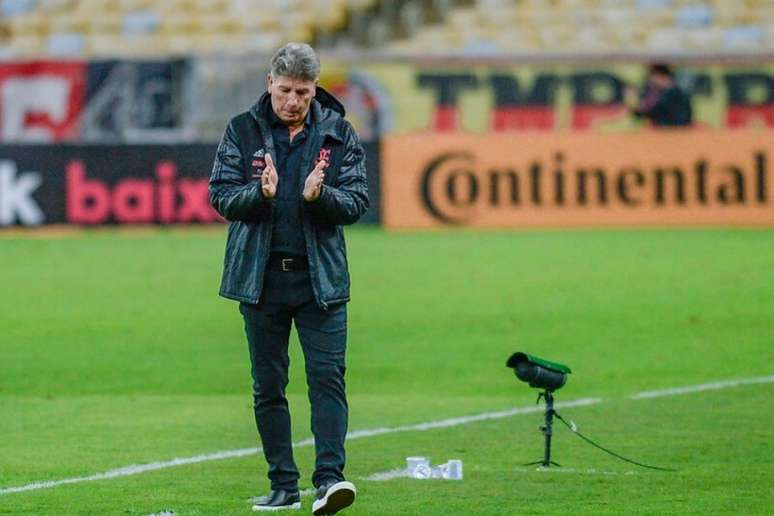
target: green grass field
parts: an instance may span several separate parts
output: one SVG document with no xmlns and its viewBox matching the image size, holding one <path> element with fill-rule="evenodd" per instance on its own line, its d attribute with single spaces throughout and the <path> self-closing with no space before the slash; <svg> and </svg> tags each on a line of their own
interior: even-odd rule
<svg viewBox="0 0 774 516">
<path fill-rule="evenodd" d="M 513 351 L 526 351 L 569 364 L 574 373 L 556 399 L 602 398 L 602 403 L 559 411 L 590 437 L 631 458 L 678 469 L 676 474 L 647 470 L 616 460 L 589 446 L 557 423 L 553 456 L 565 468 L 543 472 L 521 465 L 542 457 L 541 414 L 535 413 L 424 431 L 395 432 L 350 441 L 347 474 L 358 486 L 360 496 L 348 514 L 770 514 L 774 505 L 774 386 L 771 382 L 636 401 L 628 397 L 635 392 L 774 375 L 774 230 L 624 230 L 392 233 L 357 227 L 347 233 L 353 285 L 347 374 L 352 430 L 405 425 L 533 405 L 537 392 L 517 381 L 504 362 Z M 194 231 L 161 230 L 138 234 L 97 231 L 57 238 L 0 237 L 0 490 L 41 481 L 87 476 L 125 466 L 259 446 L 252 419 L 248 355 L 236 304 L 216 297 L 226 229 Z M 0 513 L 47 514 L 249 514 L 251 498 L 268 491 L 263 456 L 253 455 L 168 468 L 140 474 L 0 495 Z M 429 456 L 436 463 L 459 457 L 464 463 L 464 481 L 364 480 L 370 475 L 398 468 L 409 455 Z M 294 336 L 289 393 L 296 441 L 311 437 L 301 354 Z M 302 489 L 310 487 L 313 448 L 297 449 Z M 306 497 L 302 513 L 310 513 L 311 498 Z"/>
</svg>

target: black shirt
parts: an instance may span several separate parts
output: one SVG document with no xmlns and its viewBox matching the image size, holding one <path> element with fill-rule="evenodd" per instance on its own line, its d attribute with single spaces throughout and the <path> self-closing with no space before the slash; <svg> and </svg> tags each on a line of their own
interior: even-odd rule
<svg viewBox="0 0 774 516">
<path fill-rule="evenodd" d="M 305 144 L 308 138 L 309 113 L 307 115 L 306 122 L 302 131 L 296 134 L 291 142 L 288 127 L 270 110 L 270 123 L 275 152 L 274 161 L 278 176 L 278 183 L 275 201 L 271 247 L 271 254 L 280 257 L 303 257 L 307 255 L 301 215 L 302 203 L 302 179 L 307 176 L 300 170 Z"/>
<path fill-rule="evenodd" d="M 644 92 L 641 107 L 635 111 L 636 115 L 648 118 L 654 126 L 664 127 L 671 126 L 689 126 L 692 122 L 692 108 L 690 99 L 686 93 L 675 84 L 672 87 L 662 90 L 655 88 L 649 88 Z"/>
</svg>

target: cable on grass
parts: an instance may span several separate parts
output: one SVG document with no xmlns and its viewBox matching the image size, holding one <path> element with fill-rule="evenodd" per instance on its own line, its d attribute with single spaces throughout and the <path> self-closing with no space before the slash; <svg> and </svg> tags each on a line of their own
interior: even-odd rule
<svg viewBox="0 0 774 516">
<path fill-rule="evenodd" d="M 588 443 L 597 448 L 619 459 L 632 464 L 645 468 L 668 472 L 676 472 L 676 469 L 666 468 L 658 466 L 649 465 L 632 460 L 625 457 L 602 446 L 580 433 L 574 423 L 568 423 L 559 413 L 554 410 L 553 413 L 556 417 L 558 419 L 567 426 L 569 430 Z"/>
</svg>

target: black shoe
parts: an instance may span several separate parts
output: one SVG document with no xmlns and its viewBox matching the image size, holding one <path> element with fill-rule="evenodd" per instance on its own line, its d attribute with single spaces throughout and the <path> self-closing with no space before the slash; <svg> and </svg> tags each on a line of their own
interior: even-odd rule
<svg viewBox="0 0 774 516">
<path fill-rule="evenodd" d="M 252 508 L 253 511 L 272 511 L 292 509 L 301 509 L 300 496 L 298 491 L 272 490 L 269 494 L 258 499 L 256 503 Z"/>
<path fill-rule="evenodd" d="M 318 488 L 315 500 L 312 507 L 314 515 L 331 515 L 351 505 L 354 501 L 356 494 L 355 486 L 351 482 L 345 481 L 331 482 L 323 485 Z"/>
</svg>

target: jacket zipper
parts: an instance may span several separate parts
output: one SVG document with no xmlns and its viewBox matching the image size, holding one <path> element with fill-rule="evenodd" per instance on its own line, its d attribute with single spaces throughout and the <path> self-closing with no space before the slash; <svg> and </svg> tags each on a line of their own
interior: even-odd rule
<svg viewBox="0 0 774 516">
<path fill-rule="evenodd" d="M 269 249 L 273 227 L 274 205 L 270 205 L 269 215 L 270 219 L 264 240 L 264 249 Z M 255 304 L 258 304 L 263 293 L 264 289 L 266 266 L 268 262 L 268 255 L 263 264 L 263 269 L 261 272 L 261 282 L 262 280 L 261 288 L 261 292 L 257 298 Z"/>
<path fill-rule="evenodd" d="M 269 141 L 271 137 L 270 131 L 264 120 L 257 118 L 255 118 L 261 134 L 262 143 L 267 152 L 274 152 L 274 148 L 273 141 L 271 141 L 271 145 L 267 145 L 267 141 L 266 134 L 269 134 Z M 274 205 L 272 202 L 269 207 L 269 213 L 268 228 L 263 242 L 265 251 L 266 253 L 270 248 L 272 231 L 273 229 Z M 268 256 L 266 256 L 263 265 L 263 269 L 261 272 L 261 292 L 256 299 L 255 304 L 259 303 L 264 290 L 265 274 L 268 261 Z"/>
</svg>

